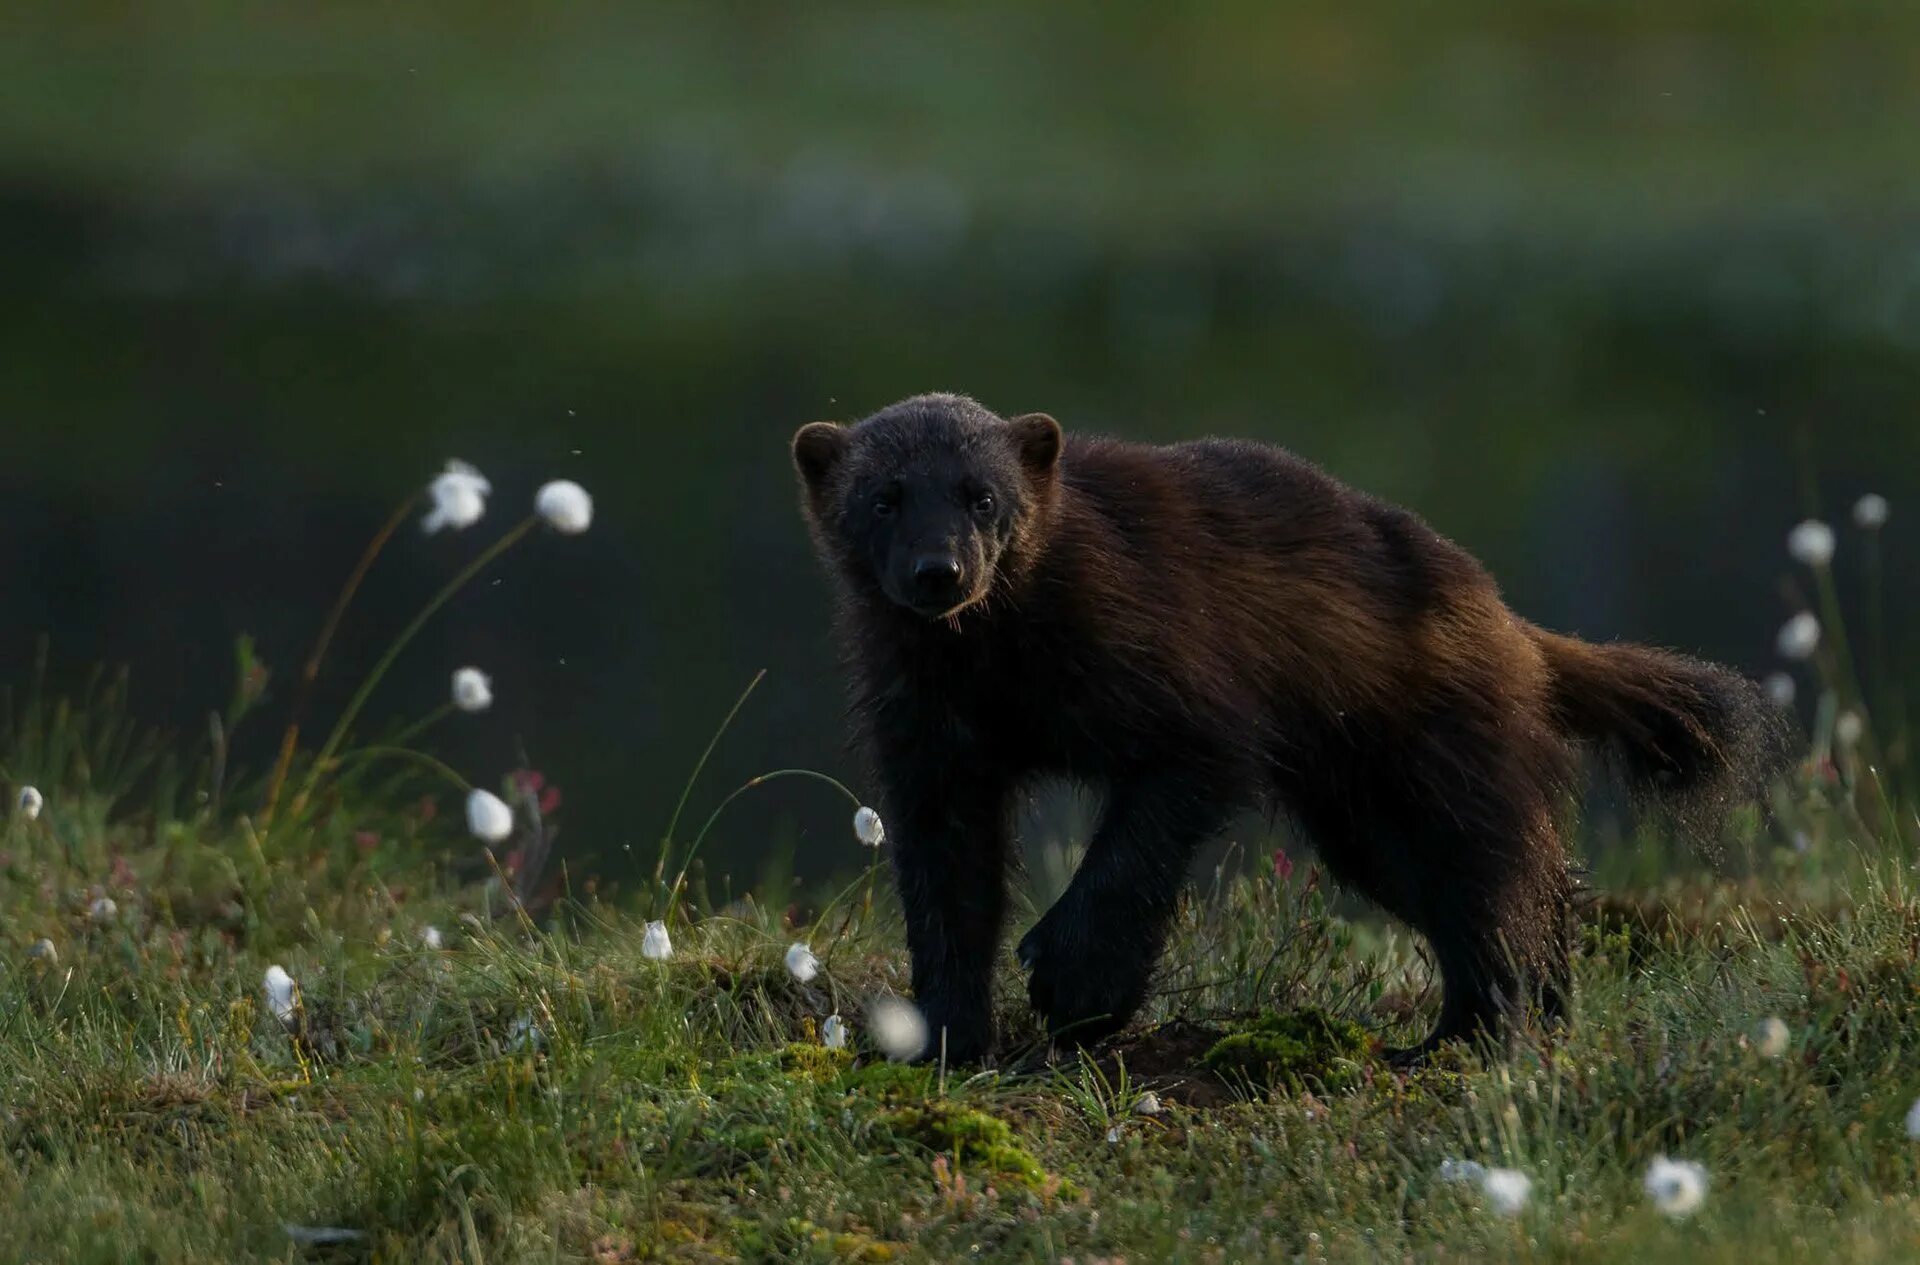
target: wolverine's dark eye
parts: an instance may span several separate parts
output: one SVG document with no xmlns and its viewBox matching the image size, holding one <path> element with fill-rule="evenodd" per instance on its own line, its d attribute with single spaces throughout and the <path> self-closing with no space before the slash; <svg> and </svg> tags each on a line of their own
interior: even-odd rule
<svg viewBox="0 0 1920 1265">
<path fill-rule="evenodd" d="M 872 512 L 875 517 L 882 518 L 891 517 L 898 509 L 897 496 L 891 493 L 883 493 L 875 498 L 872 504 Z"/>
<path fill-rule="evenodd" d="M 995 510 L 996 502 L 992 493 L 984 492 L 977 495 L 973 504 L 974 511 L 981 515 L 989 515 Z"/>
</svg>

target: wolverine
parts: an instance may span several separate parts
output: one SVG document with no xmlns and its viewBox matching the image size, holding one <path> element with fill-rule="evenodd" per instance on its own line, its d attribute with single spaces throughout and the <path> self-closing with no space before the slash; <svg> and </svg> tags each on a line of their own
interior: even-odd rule
<svg viewBox="0 0 1920 1265">
<path fill-rule="evenodd" d="M 978 1062 L 993 1051 L 992 970 L 1006 920 L 1016 806 L 1038 779 L 1069 779 L 1101 796 L 1099 820 L 1071 885 L 1017 945 L 1031 1003 L 1055 1036 L 1089 1043 L 1122 1027 L 1142 1004 L 1195 852 L 1249 808 L 1284 815 L 1311 844 L 1332 876 L 1420 933 L 1442 978 L 1438 1025 L 1408 1057 L 1566 1005 L 1575 885 L 1564 837 L 1586 752 L 1606 757 L 1630 783 L 1697 826 L 1760 794 L 1786 757 L 1781 717 L 1753 682 L 1712 663 L 1636 644 L 1596 644 L 1547 631 L 1512 613 L 1484 567 L 1413 514 L 1348 487 L 1297 456 L 1263 443 L 1209 439 L 1160 447 L 1072 434 L 1044 413 L 1003 417 L 964 395 L 928 394 L 901 401 L 853 425 L 810 423 L 792 441 L 805 518 L 837 590 L 837 626 L 851 674 L 858 737 L 878 782 L 911 955 L 913 992 L 931 1030 L 926 1056 Z"/>
</svg>

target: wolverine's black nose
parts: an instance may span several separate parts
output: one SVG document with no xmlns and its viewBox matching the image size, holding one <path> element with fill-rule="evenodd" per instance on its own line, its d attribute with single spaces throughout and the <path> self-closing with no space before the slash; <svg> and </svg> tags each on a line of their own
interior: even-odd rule
<svg viewBox="0 0 1920 1265">
<path fill-rule="evenodd" d="M 912 570 L 912 581 L 917 596 L 924 600 L 940 600 L 957 596 L 962 575 L 962 567 L 958 559 L 949 554 L 926 555 L 915 560 Z"/>
</svg>

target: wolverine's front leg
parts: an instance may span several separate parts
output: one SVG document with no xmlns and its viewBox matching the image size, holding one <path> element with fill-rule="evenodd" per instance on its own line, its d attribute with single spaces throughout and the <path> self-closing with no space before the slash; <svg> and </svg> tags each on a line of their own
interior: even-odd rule
<svg viewBox="0 0 1920 1265">
<path fill-rule="evenodd" d="M 1200 845 L 1223 828 L 1230 816 L 1233 791 L 1199 775 L 1164 770 L 1121 782 L 1113 788 L 1086 855 L 1065 893 L 1020 942 L 1018 958 L 1030 970 L 1029 999 L 1055 1035 L 1087 1044 L 1122 1027 L 1144 1001 L 1189 866 Z"/>
<path fill-rule="evenodd" d="M 986 1055 L 994 1041 L 990 984 L 1004 917 L 1012 808 L 1011 788 L 987 776 L 972 776 L 943 762 L 939 767 L 903 760 L 882 769 L 889 836 L 895 841 L 894 867 L 906 924 L 915 999 L 929 1026 L 929 1042 L 923 1057 L 934 1058 L 944 1054 L 952 1062 L 976 1062 Z"/>
</svg>

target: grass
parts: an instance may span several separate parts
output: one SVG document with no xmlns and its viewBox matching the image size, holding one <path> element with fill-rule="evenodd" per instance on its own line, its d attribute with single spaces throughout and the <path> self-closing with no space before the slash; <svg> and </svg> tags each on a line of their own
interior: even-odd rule
<svg viewBox="0 0 1920 1265">
<path fill-rule="evenodd" d="M 1860 1260 L 1909 1258 L 1920 1241 L 1920 1144 L 1908 1140 L 1903 1117 L 1920 1091 L 1920 906 L 1908 866 L 1831 846 L 1753 856 L 1745 880 L 1670 877 L 1664 890 L 1612 891 L 1594 908 L 1568 1032 L 1399 1077 L 1379 1063 L 1371 1037 L 1406 1040 L 1431 1012 L 1423 966 L 1402 937 L 1340 916 L 1309 874 L 1223 874 L 1184 911 L 1152 1013 L 1114 1047 L 1019 1073 L 892 1066 L 863 1045 L 863 999 L 906 984 L 897 924 L 884 902 L 811 930 L 825 969 L 802 986 L 781 965 L 796 930 L 750 899 L 677 928 L 670 962 L 642 958 L 640 918 L 576 893 L 536 926 L 493 883 L 445 878 L 433 820 L 337 812 L 294 840 L 311 855 L 262 855 L 244 820 L 120 818 L 89 789 L 59 790 L 40 819 L 8 824 L 0 894 L 0 1193 L 11 1216 L 0 1259 L 791 1260 L 1019 1259 L 1240 1260 L 1394 1259 L 1776 1260 L 1825 1251 Z M 1705 1209 L 1676 1223 L 1649 1207 L 1639 1181 L 1657 1154 L 1701 1161 L 1712 1177 Z M 1531 1204 L 1511 1219 L 1437 1173 L 1447 1158 L 1518 1168 L 1534 1178 Z M 260 979 L 276 961 L 300 983 L 301 1009 L 290 1026 L 267 1011 Z M 1748 1035 L 1768 1015 L 1793 1033 L 1786 1056 L 1765 1058 Z M 853 1021 L 850 1049 L 825 1050 L 817 1026 L 831 1012 Z M 1009 963 L 1003 1011 L 1014 1036 L 1032 1035 Z"/>
</svg>

